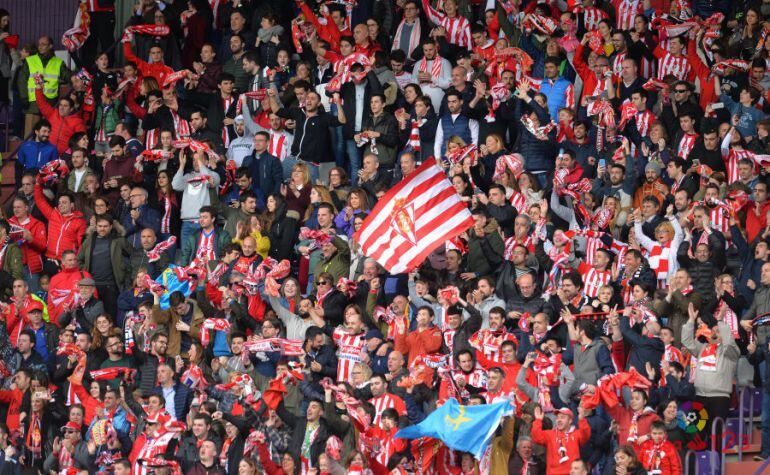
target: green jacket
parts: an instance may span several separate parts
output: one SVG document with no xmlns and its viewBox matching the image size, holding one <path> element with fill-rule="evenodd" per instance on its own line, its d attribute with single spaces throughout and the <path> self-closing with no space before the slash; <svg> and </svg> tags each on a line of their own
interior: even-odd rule
<svg viewBox="0 0 770 475">
<path fill-rule="evenodd" d="M 127 259 L 131 254 L 131 249 L 124 237 L 119 236 L 115 230 L 112 230 L 110 236 L 110 254 L 112 270 L 116 285 L 122 289 L 125 282 L 125 272 L 127 268 Z M 91 266 L 91 262 L 96 233 L 92 231 L 86 234 L 84 240 L 77 257 L 81 269 L 92 272 Z"/>
<path fill-rule="evenodd" d="M 490 218 L 487 223 L 484 229 L 484 236 L 480 238 L 476 235 L 475 230 L 471 229 L 467 232 L 469 236 L 468 266 L 469 271 L 476 273 L 477 277 L 492 275 L 496 275 L 500 270 L 503 262 L 504 242 L 498 230 L 498 225 L 496 220 Z"/>
<path fill-rule="evenodd" d="M 187 237 L 189 238 L 183 243 L 182 252 L 177 254 L 177 264 L 181 266 L 185 266 L 189 265 L 195 256 L 198 249 L 199 238 L 202 231 L 199 231 Z M 222 257 L 223 248 L 231 242 L 231 236 L 227 231 L 217 227 L 215 227 L 214 251 L 218 260 Z"/>
<path fill-rule="evenodd" d="M 2 259 L 2 270 L 9 273 L 14 279 L 22 279 L 24 269 L 22 252 L 16 243 L 10 242 Z"/>
<path fill-rule="evenodd" d="M 104 120 L 104 129 L 107 136 L 111 135 L 115 130 L 116 126 L 120 121 L 119 111 L 122 110 L 122 101 L 118 100 L 114 100 L 110 106 L 105 107 L 102 106 L 96 107 L 96 114 L 94 124 L 94 131 L 97 132 L 102 124 L 102 120 Z"/>
<path fill-rule="evenodd" d="M 316 282 L 318 277 L 321 273 L 328 272 L 334 277 L 334 285 L 340 277 L 347 276 L 350 271 L 350 263 L 351 253 L 348 243 L 336 235 L 332 241 L 337 250 L 330 258 L 322 257 L 316 265 L 313 271 L 314 277 L 315 275 L 313 292 L 316 292 L 317 288 Z"/>
</svg>

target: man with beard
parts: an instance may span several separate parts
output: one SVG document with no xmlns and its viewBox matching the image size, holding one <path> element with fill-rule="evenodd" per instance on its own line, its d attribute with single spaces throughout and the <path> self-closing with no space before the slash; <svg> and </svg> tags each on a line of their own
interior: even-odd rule
<svg viewBox="0 0 770 475">
<path fill-rule="evenodd" d="M 112 205 L 115 206 L 120 197 L 120 187 L 126 183 L 139 183 L 142 179 L 142 175 L 136 171 L 134 165 L 135 161 L 125 153 L 126 142 L 121 136 L 112 136 L 109 141 L 109 145 L 111 153 L 104 165 L 103 186 Z"/>
<path fill-rule="evenodd" d="M 239 115 L 234 118 L 234 128 L 235 136 L 231 138 L 227 151 L 227 159 L 235 161 L 236 167 L 241 167 L 245 158 L 251 154 L 254 148 L 253 140 L 255 135 L 245 126 L 245 120 L 243 115 Z"/>
<path fill-rule="evenodd" d="M 633 156 L 630 152 L 630 144 L 628 140 L 624 138 L 622 144 L 624 151 L 625 160 L 612 163 L 609 167 L 608 173 L 605 175 L 602 166 L 597 172 L 597 177 L 594 181 L 593 187 L 593 191 L 601 204 L 603 198 L 613 195 L 619 197 L 622 210 L 630 207 L 636 183 L 636 171 L 634 167 L 634 160 Z"/>
<path fill-rule="evenodd" d="M 695 144 L 692 153 L 693 157 L 697 157 L 701 164 L 709 166 L 713 172 L 719 172 L 726 173 L 725 161 L 724 161 L 720 147 L 720 142 L 717 130 L 713 125 L 708 128 L 704 129 L 702 134 Z"/>
<path fill-rule="evenodd" d="M 383 89 L 374 71 L 364 74 L 364 67 L 356 62 L 350 69 L 353 80 L 342 85 L 340 92 L 343 102 L 341 107 L 344 111 L 344 116 L 350 119 L 343 126 L 343 136 L 347 153 L 350 160 L 350 175 L 353 186 L 358 184 L 358 172 L 361 167 L 362 154 L 354 137 L 362 132 L 364 120 L 372 114 L 371 105 L 371 98 L 376 95 L 383 95 Z"/>
<path fill-rule="evenodd" d="M 472 351 L 468 349 L 465 349 L 455 353 L 455 366 L 447 378 L 441 378 L 439 390 L 439 401 L 444 402 L 448 399 L 450 385 L 454 385 L 459 395 L 465 399 L 470 395 L 482 393 L 486 389 L 487 377 L 486 372 L 479 366 Z"/>
<path fill-rule="evenodd" d="M 584 120 L 574 122 L 573 131 L 574 135 L 573 139 L 562 143 L 568 148 L 573 151 L 576 162 L 586 171 L 586 176 L 593 178 L 595 166 L 597 162 L 596 158 L 599 154 L 596 148 L 596 138 L 591 133 L 592 125 L 590 121 Z"/>
<path fill-rule="evenodd" d="M 320 176 L 325 184 L 328 176 L 328 172 L 335 164 L 331 151 L 329 128 L 343 125 L 348 122 L 345 107 L 337 107 L 337 118 L 323 112 L 319 93 L 310 90 L 305 96 L 305 108 L 294 107 L 286 109 L 281 107 L 277 100 L 277 90 L 270 88 L 268 92 L 271 110 L 280 117 L 293 120 L 296 125 L 295 129 L 297 132 L 291 148 L 291 156 L 286 159 L 307 162 L 311 172 L 311 181 L 315 182 Z M 334 93 L 333 97 L 336 103 L 340 98 L 339 93 Z M 318 160 L 322 162 L 320 167 L 312 164 Z M 351 116 L 350 121 L 357 120 L 357 116 Z M 358 114 L 357 107 L 353 113 Z M 353 148 L 357 149 L 353 140 Z"/>
<path fill-rule="evenodd" d="M 135 279 L 139 269 L 146 269 L 147 273 L 154 279 L 158 277 L 163 270 L 167 267 L 171 260 L 168 250 L 161 252 L 159 258 L 153 262 L 149 261 L 148 253 L 157 245 L 157 235 L 153 229 L 147 228 L 141 231 L 139 246 L 132 247 L 129 262 L 129 271 L 126 275 L 128 285 Z"/>
<path fill-rule="evenodd" d="M 308 288 L 312 288 L 316 269 L 320 260 L 324 258 L 323 246 L 319 246 L 312 240 L 307 239 L 299 241 L 296 246 L 296 250 L 304 259 L 309 259 L 308 270 Z M 326 233 L 330 236 L 335 233 L 333 224 L 334 216 L 334 209 L 332 204 L 328 203 L 321 203 L 318 207 L 316 216 L 317 226 L 316 230 L 322 231 Z"/>
<path fill-rule="evenodd" d="M 629 249 L 624 256 L 624 265 L 622 274 L 616 275 L 613 279 L 613 284 L 615 288 L 620 290 L 625 305 L 631 303 L 632 281 L 641 281 L 653 290 L 656 287 L 657 283 L 655 274 L 639 250 L 635 249 Z"/>
<path fill-rule="evenodd" d="M 125 356 L 124 349 L 124 344 L 122 338 L 118 335 L 110 335 L 107 339 L 105 346 L 107 357 L 100 365 L 100 369 L 108 368 L 119 367 L 134 368 L 133 360 Z M 119 389 L 120 383 L 123 377 L 119 376 L 105 381 L 107 384 L 117 390 Z"/>
<path fill-rule="evenodd" d="M 649 162 L 645 167 L 645 178 L 643 183 L 636 189 L 631 206 L 634 209 L 641 208 L 644 196 L 655 196 L 661 203 L 665 201 L 669 191 L 668 187 L 660 177 L 661 173 L 660 165 L 656 162 Z"/>
</svg>

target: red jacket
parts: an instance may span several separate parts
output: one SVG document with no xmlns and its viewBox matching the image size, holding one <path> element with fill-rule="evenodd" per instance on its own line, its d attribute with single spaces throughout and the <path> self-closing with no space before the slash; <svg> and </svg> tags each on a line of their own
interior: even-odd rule
<svg viewBox="0 0 770 475">
<path fill-rule="evenodd" d="M 531 431 L 531 436 L 533 441 L 538 444 L 546 446 L 546 450 L 547 458 L 546 462 L 547 468 L 547 474 L 552 475 L 569 474 L 571 462 L 580 459 L 580 446 L 585 444 L 589 440 L 591 432 L 589 424 L 583 419 L 578 420 L 578 429 L 571 428 L 567 433 L 555 429 L 547 430 L 542 430 L 542 420 L 536 419 L 533 423 Z M 559 447 L 559 439 L 562 439 L 562 445 L 566 448 L 568 460 L 562 463 L 560 462 Z"/>
<path fill-rule="evenodd" d="M 20 246 L 23 258 L 23 262 L 31 274 L 36 274 L 42 272 L 43 261 L 42 260 L 43 254 L 46 250 L 47 237 L 45 225 L 40 221 L 30 216 L 25 223 L 21 223 L 15 215 L 8 220 L 11 225 L 15 225 L 23 228 L 29 231 L 32 236 L 32 241 L 24 241 Z"/>
<path fill-rule="evenodd" d="M 93 419 L 98 413 L 99 409 L 104 408 L 104 403 L 92 397 L 82 384 L 76 384 L 70 383 L 74 391 L 84 408 L 84 422 L 89 425 Z"/>
<path fill-rule="evenodd" d="M 438 327 L 432 326 L 422 330 L 417 329 L 407 334 L 397 334 L 395 338 L 395 349 L 403 354 L 408 354 L 408 365 L 411 366 L 414 360 L 419 357 L 435 353 L 440 350 L 442 343 L 442 334 Z"/>
<path fill-rule="evenodd" d="M 20 306 L 13 302 L 8 305 L 6 312 L 2 312 L 5 318 L 10 342 L 13 347 L 16 348 L 19 334 L 28 323 L 27 310 L 32 303 L 36 300 L 42 303 L 42 299 L 32 296 L 32 294 L 28 294 Z"/>
<path fill-rule="evenodd" d="M 17 389 L 5 390 L 0 391 L 0 403 L 9 404 L 9 407 L 6 420 L 6 424 L 9 430 L 18 430 L 20 426 L 19 416 L 24 394 L 21 390 Z"/>
<path fill-rule="evenodd" d="M 90 272 L 82 271 L 78 267 L 71 269 L 63 269 L 51 278 L 49 288 L 47 303 L 49 312 L 50 322 L 58 326 L 58 321 L 59 317 L 63 311 L 63 305 L 69 298 L 73 292 L 77 292 L 77 282 L 86 277 L 91 277 Z"/>
<path fill-rule="evenodd" d="M 618 434 L 618 440 L 620 445 L 629 444 L 628 438 L 632 420 L 632 410 L 619 405 L 612 408 L 604 406 L 611 418 L 617 422 L 619 427 Z M 649 435 L 651 423 L 660 419 L 654 411 L 646 410 L 637 418 L 637 437 L 645 435 Z M 633 447 L 638 450 L 638 445 L 634 442 Z"/>
<path fill-rule="evenodd" d="M 43 94 L 42 89 L 36 89 L 35 93 L 36 97 L 36 102 L 44 118 L 51 123 L 51 127 L 50 142 L 56 145 L 59 154 L 61 154 L 69 148 L 69 141 L 73 134 L 77 132 L 86 132 L 86 127 L 82 117 L 78 114 L 72 114 L 63 118 L 59 113 L 58 109 L 51 106 Z"/>
<path fill-rule="evenodd" d="M 663 442 L 656 452 L 653 440 L 646 440 L 640 447 L 639 454 L 639 458 L 645 469 L 649 471 L 656 470 L 660 470 L 660 475 L 677 475 L 683 473 L 682 467 L 678 452 L 674 444 L 667 440 Z"/>
<path fill-rule="evenodd" d="M 135 63 L 142 76 L 148 77 L 146 76 L 154 77 L 160 86 L 162 87 L 164 78 L 169 74 L 174 72 L 173 69 L 163 63 L 149 63 L 135 56 L 131 48 L 131 44 L 127 42 L 124 45 L 124 55 L 127 61 Z"/>
<path fill-rule="evenodd" d="M 43 194 L 42 188 L 39 184 L 35 184 L 34 195 L 35 202 L 43 215 L 48 221 L 48 226 L 47 245 L 45 253 L 47 257 L 54 259 L 60 260 L 63 251 L 71 250 L 77 253 L 81 245 L 87 226 L 85 219 L 80 211 L 73 211 L 70 215 L 64 216 L 60 213 L 58 209 L 50 205 Z"/>
</svg>

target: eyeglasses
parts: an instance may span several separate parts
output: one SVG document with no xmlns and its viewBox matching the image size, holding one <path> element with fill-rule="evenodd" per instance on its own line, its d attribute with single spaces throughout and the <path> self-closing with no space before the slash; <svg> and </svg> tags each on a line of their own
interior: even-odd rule
<svg viewBox="0 0 770 475">
<path fill-rule="evenodd" d="M 328 281 L 320 280 L 318 281 L 318 285 L 328 285 L 329 283 Z"/>
<path fill-rule="evenodd" d="M 675 93 L 684 93 L 688 91 L 685 89 L 677 89 L 676 88 Z"/>
</svg>

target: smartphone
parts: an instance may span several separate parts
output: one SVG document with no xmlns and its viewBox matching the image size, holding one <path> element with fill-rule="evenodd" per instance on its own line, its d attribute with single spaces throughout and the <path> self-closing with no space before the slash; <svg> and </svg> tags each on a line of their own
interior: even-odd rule
<svg viewBox="0 0 770 475">
<path fill-rule="evenodd" d="M 604 158 L 603 158 L 599 160 L 598 163 L 597 169 L 602 168 L 606 168 L 606 162 Z"/>
</svg>

